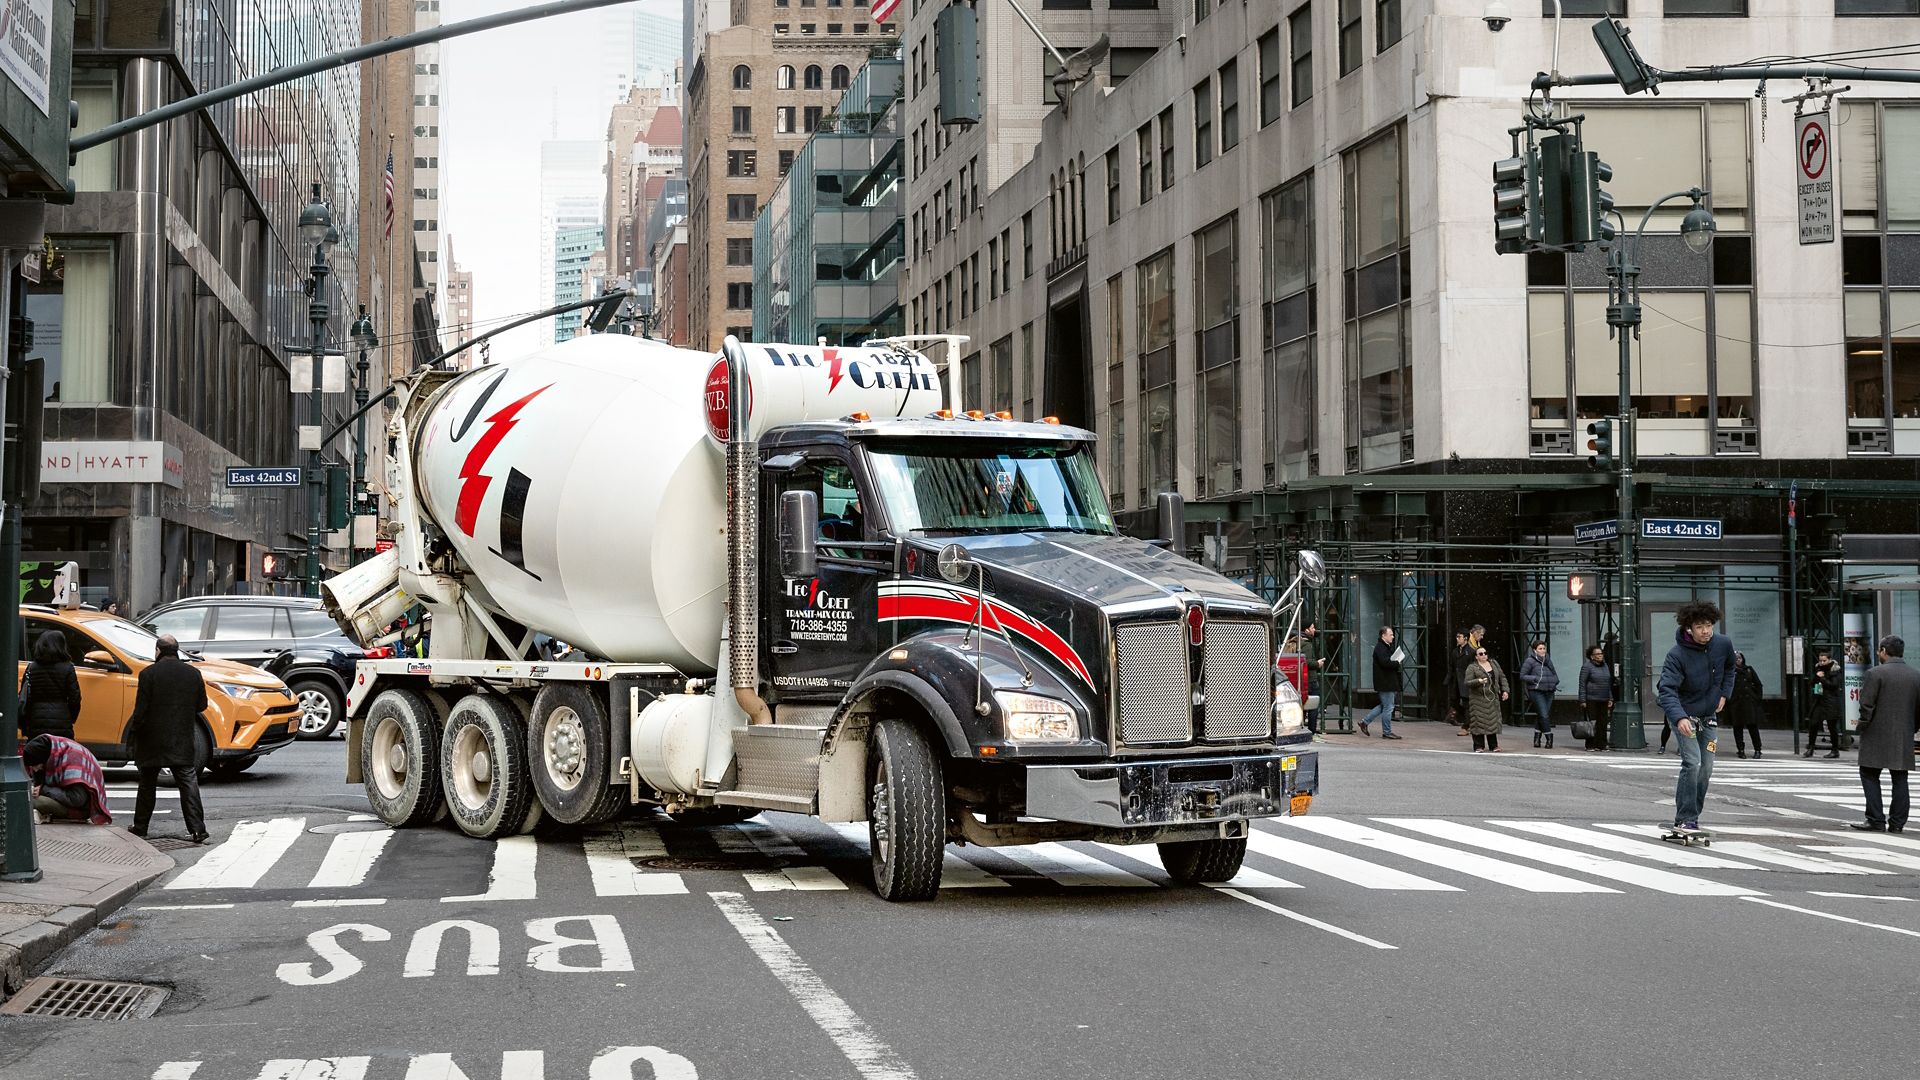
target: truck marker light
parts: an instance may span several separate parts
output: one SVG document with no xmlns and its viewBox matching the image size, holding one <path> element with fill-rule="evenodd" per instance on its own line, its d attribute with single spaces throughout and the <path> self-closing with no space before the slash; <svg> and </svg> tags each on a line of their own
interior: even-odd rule
<svg viewBox="0 0 1920 1080">
<path fill-rule="evenodd" d="M 967 410 L 965 415 L 972 420 L 980 420 L 984 418 L 984 414 L 982 410 L 975 409 L 971 410 Z"/>
<path fill-rule="evenodd" d="M 934 414 L 936 418 L 944 420 L 953 420 L 955 415 L 952 409 L 943 409 L 936 410 Z"/>
<path fill-rule="evenodd" d="M 1058 417 L 1049 415 L 1042 418 L 1041 422 L 1050 425 L 1060 425 L 1061 421 Z"/>
<path fill-rule="evenodd" d="M 998 756 L 998 748 L 993 746 L 983 745 L 978 748 L 979 754 L 984 757 Z"/>
<path fill-rule="evenodd" d="M 889 659 L 898 662 L 907 660 L 909 656 L 908 649 L 894 649 L 889 654 Z"/>
<path fill-rule="evenodd" d="M 862 411 L 855 411 L 849 415 L 848 419 L 853 422 L 860 423 L 870 422 L 871 416 L 868 412 Z"/>
<path fill-rule="evenodd" d="M 1005 421 L 1011 421 L 1013 417 L 1012 413 L 1008 411 L 997 411 L 992 414 L 993 419 Z"/>
</svg>

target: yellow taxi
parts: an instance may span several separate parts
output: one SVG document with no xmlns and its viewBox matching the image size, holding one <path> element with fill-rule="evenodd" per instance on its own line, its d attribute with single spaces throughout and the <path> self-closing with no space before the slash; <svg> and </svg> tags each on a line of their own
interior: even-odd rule
<svg viewBox="0 0 1920 1080">
<path fill-rule="evenodd" d="M 33 643 L 47 630 L 64 634 L 82 692 L 82 712 L 75 726 L 76 737 L 106 766 L 128 762 L 127 727 L 135 702 L 138 674 L 155 659 L 156 635 L 133 623 L 92 609 L 22 605 L 22 654 L 30 657 Z M 246 770 L 259 758 L 295 740 L 302 710 L 283 681 L 254 667 L 224 660 L 201 659 L 182 653 L 206 680 L 208 704 L 198 736 L 202 760 L 217 774 L 233 774 Z M 19 664 L 22 678 L 27 665 Z"/>
</svg>

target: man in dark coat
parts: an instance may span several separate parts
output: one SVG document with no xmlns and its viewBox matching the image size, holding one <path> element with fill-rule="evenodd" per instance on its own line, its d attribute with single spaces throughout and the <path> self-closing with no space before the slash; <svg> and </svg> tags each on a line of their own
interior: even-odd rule
<svg viewBox="0 0 1920 1080">
<path fill-rule="evenodd" d="M 1395 740 L 1403 738 L 1392 731 L 1392 719 L 1396 698 L 1401 688 L 1401 671 L 1405 653 L 1395 644 L 1395 633 L 1392 627 L 1382 627 L 1372 652 L 1372 671 L 1374 688 L 1379 698 L 1377 706 L 1362 718 L 1359 724 L 1362 735 L 1370 735 L 1369 724 L 1376 717 L 1380 718 L 1382 739 Z"/>
<path fill-rule="evenodd" d="M 158 777 L 163 767 L 171 772 L 180 796 L 181 809 L 189 836 L 197 844 L 208 839 L 198 781 L 198 770 L 203 764 L 196 738 L 200 715 L 209 707 L 204 682 L 199 671 L 180 659 L 178 642 L 172 635 L 158 637 L 155 662 L 140 672 L 128 736 L 140 776 L 132 833 L 145 836 L 155 804 Z"/>
<path fill-rule="evenodd" d="M 1877 651 L 1878 664 L 1868 672 L 1863 683 L 1857 730 L 1860 774 L 1865 795 L 1866 822 L 1850 824 L 1858 831 L 1903 833 L 1909 810 L 1908 773 L 1913 769 L 1916 714 L 1920 709 L 1920 672 L 1904 662 L 1904 639 L 1890 634 L 1879 641 Z M 1892 802 L 1890 814 L 1883 811 L 1880 771 L 1892 772 Z"/>
</svg>

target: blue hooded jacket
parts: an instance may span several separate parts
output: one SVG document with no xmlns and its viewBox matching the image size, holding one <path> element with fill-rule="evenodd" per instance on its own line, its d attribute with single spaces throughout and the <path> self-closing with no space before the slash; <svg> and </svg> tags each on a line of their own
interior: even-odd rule
<svg viewBox="0 0 1920 1080">
<path fill-rule="evenodd" d="M 1657 697 L 1667 719 L 1676 722 L 1684 718 L 1715 719 L 1719 702 L 1731 695 L 1735 673 L 1733 659 L 1734 651 L 1728 637 L 1715 633 L 1706 645 L 1696 644 L 1684 627 L 1676 629 L 1676 644 L 1668 653 L 1658 683 Z"/>
</svg>

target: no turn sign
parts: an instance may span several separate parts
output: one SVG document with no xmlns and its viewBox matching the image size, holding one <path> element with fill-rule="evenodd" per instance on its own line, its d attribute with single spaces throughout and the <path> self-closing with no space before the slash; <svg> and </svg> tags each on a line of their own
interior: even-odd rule
<svg viewBox="0 0 1920 1080">
<path fill-rule="evenodd" d="M 1834 195 L 1837 158 L 1830 125 L 1830 113 L 1822 111 L 1796 117 L 1795 132 L 1796 181 L 1798 196 L 1799 243 L 1803 245 L 1834 242 L 1837 208 Z"/>
</svg>

